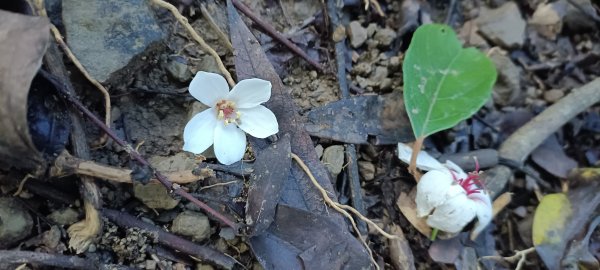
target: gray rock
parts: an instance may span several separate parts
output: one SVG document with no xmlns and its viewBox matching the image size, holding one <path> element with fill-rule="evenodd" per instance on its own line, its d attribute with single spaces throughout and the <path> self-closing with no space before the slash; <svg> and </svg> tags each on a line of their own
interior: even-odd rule
<svg viewBox="0 0 600 270">
<path fill-rule="evenodd" d="M 317 144 L 319 145 L 315 146 L 315 150 L 319 159 L 322 157 L 324 150 L 323 146 L 321 144 Z"/>
<path fill-rule="evenodd" d="M 191 237 L 193 241 L 201 241 L 207 238 L 210 234 L 210 226 L 208 218 L 204 215 L 198 212 L 190 211 L 184 211 L 177 216 L 173 222 L 171 228 L 172 232 L 176 234 L 184 236 Z"/>
<path fill-rule="evenodd" d="M 118 0 L 62 0 L 63 21 L 69 46 L 79 60 L 93 77 L 101 82 L 105 82 L 118 71 L 125 67 L 137 55 L 143 53 L 153 42 L 163 39 L 163 34 L 149 5 L 149 1 L 139 0 L 122 1 Z"/>
<path fill-rule="evenodd" d="M 340 145 L 335 145 L 325 148 L 322 159 L 322 161 L 325 166 L 334 177 L 335 178 L 341 171 L 343 167 L 344 163 L 344 147 Z"/>
<path fill-rule="evenodd" d="M 384 79 L 388 77 L 388 70 L 386 67 L 378 66 L 374 69 L 374 70 L 369 78 L 369 79 L 377 84 L 380 84 Z"/>
<path fill-rule="evenodd" d="M 480 31 L 485 37 L 503 47 L 510 48 L 519 47 L 523 45 L 525 34 L 526 23 L 522 16 L 516 3 L 511 1 L 506 3 L 495 9 L 490 9 L 482 7 L 479 16 L 476 21 Z"/>
<path fill-rule="evenodd" d="M 397 34 L 393 29 L 389 28 L 380 28 L 379 30 L 378 28 L 374 36 L 374 39 L 378 42 L 379 46 L 386 47 L 390 46 L 397 36 Z"/>
<path fill-rule="evenodd" d="M 179 202 L 179 200 L 173 199 L 169 194 L 166 188 L 162 184 L 153 182 L 146 184 L 147 185 L 135 182 L 134 185 L 134 196 L 141 201 L 148 207 L 154 209 L 173 209 Z"/>
<path fill-rule="evenodd" d="M 16 200 L 12 198 L 0 198 L 0 248 L 4 249 L 14 244 L 18 241 L 28 236 L 33 226 L 32 218 L 25 208 Z"/>
<path fill-rule="evenodd" d="M 497 81 L 493 88 L 493 102 L 502 106 L 511 105 L 518 98 L 521 93 L 521 85 L 520 81 L 521 77 L 521 69 L 516 65 L 512 61 L 509 57 L 496 51 L 490 55 L 491 60 L 493 61 L 499 74 Z"/>
<path fill-rule="evenodd" d="M 165 67 L 170 77 L 178 81 L 183 83 L 191 81 L 193 74 L 189 69 L 187 60 L 183 57 L 178 55 L 173 55 L 175 56 L 170 56 L 168 61 L 166 62 Z"/>
<path fill-rule="evenodd" d="M 357 48 L 364 44 L 364 43 L 367 39 L 367 29 L 363 27 L 359 21 L 353 21 L 349 24 L 348 31 L 347 29 L 349 38 L 350 36 L 350 41 L 351 45 L 353 48 Z"/>
<path fill-rule="evenodd" d="M 358 161 L 359 172 L 365 181 L 370 181 L 374 179 L 375 175 L 375 167 L 373 163 L 366 161 Z"/>
<path fill-rule="evenodd" d="M 373 65 L 367 62 L 361 62 L 353 66 L 352 72 L 360 76 L 366 77 L 367 76 L 371 73 Z"/>
<path fill-rule="evenodd" d="M 552 90 L 545 91 L 543 96 L 546 101 L 550 103 L 552 103 L 556 102 L 561 99 L 564 95 L 564 93 L 562 90 L 556 89 L 550 89 Z"/>
<path fill-rule="evenodd" d="M 54 211 L 48 215 L 48 218 L 52 221 L 60 225 L 70 225 L 78 221 L 78 219 L 79 213 L 75 210 L 71 208 L 67 207 L 68 208 L 65 208 Z"/>
</svg>

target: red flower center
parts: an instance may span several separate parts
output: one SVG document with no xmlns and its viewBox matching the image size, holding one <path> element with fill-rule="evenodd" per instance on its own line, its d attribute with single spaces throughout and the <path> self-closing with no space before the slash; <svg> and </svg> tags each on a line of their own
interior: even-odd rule
<svg viewBox="0 0 600 270">
<path fill-rule="evenodd" d="M 480 180 L 479 179 L 479 165 L 477 161 L 478 160 L 475 160 L 476 164 L 475 172 L 471 172 L 467 174 L 469 175 L 464 179 L 460 179 L 455 175 L 454 171 L 450 170 L 451 173 L 453 178 L 465 191 L 467 195 L 468 196 L 474 193 L 480 193 L 481 191 L 484 187 Z"/>
</svg>

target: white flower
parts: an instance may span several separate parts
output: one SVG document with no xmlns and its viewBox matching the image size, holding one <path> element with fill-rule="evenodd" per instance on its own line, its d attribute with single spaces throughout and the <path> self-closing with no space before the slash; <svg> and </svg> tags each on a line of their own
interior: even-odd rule
<svg viewBox="0 0 600 270">
<path fill-rule="evenodd" d="M 479 220 L 473 230 L 473 235 L 477 235 L 488 225 L 492 218 L 492 206 L 490 198 L 486 191 L 481 188 L 478 179 L 478 172 L 466 174 L 463 170 L 451 161 L 447 161 L 445 166 L 424 151 L 420 151 L 417 157 L 417 167 L 429 171 L 423 175 L 417 185 L 417 193 L 416 197 L 417 213 L 418 217 L 427 217 L 427 225 L 451 233 L 456 233 L 462 230 L 475 216 Z M 400 143 L 398 147 L 399 158 L 405 162 L 409 162 L 412 149 L 407 145 Z"/>
<path fill-rule="evenodd" d="M 246 139 L 245 132 L 257 138 L 265 138 L 278 132 L 278 124 L 275 115 L 268 109 L 260 104 L 269 100 L 271 93 L 271 83 L 265 80 L 253 78 L 240 81 L 231 91 L 225 79 L 219 74 L 203 72 L 198 72 L 190 83 L 189 91 L 192 96 L 210 108 L 203 111 L 194 116 L 185 126 L 183 135 L 184 141 L 183 150 L 198 154 L 203 152 L 214 144 L 214 151 L 218 161 L 228 166 L 242 159 L 246 148 Z"/>
</svg>

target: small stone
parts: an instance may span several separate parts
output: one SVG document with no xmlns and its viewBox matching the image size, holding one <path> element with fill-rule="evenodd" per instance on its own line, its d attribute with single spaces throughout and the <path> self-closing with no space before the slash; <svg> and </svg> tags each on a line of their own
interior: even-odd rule
<svg viewBox="0 0 600 270">
<path fill-rule="evenodd" d="M 242 244 L 241 242 L 238 246 L 238 250 L 240 253 L 244 253 L 249 250 L 249 249 L 248 245 L 242 242 Z"/>
<path fill-rule="evenodd" d="M 514 214 L 522 218 L 525 218 L 527 216 L 528 212 L 527 213 L 527 208 L 523 206 L 516 207 L 513 211 Z"/>
<path fill-rule="evenodd" d="M 388 77 L 388 70 L 386 67 L 378 66 L 374 69 L 374 70 L 369 78 L 372 81 L 377 83 L 377 84 L 381 83 L 384 79 Z"/>
<path fill-rule="evenodd" d="M 358 161 L 358 165 L 360 174 L 363 178 L 366 181 L 370 181 L 374 179 L 375 175 L 375 167 L 373 163 L 366 161 Z"/>
<path fill-rule="evenodd" d="M 154 209 L 173 209 L 180 201 L 171 197 L 167 190 L 163 185 L 159 183 L 151 182 L 145 185 L 137 182 L 134 185 L 134 196 L 144 203 L 148 207 Z"/>
<path fill-rule="evenodd" d="M 496 50 L 489 56 L 494 63 L 498 72 L 498 79 L 493 88 L 493 102 L 502 106 L 512 105 L 521 93 L 521 69 L 516 65 L 512 61 L 509 57 L 501 53 Z"/>
<path fill-rule="evenodd" d="M 154 43 L 162 39 L 164 35 L 160 28 L 148 1 L 142 0 L 133 0 L 129 1 L 113 0 L 98 1 L 94 0 L 62 0 L 62 16 L 68 42 L 70 48 L 90 74 L 100 82 L 105 82 L 115 73 L 127 66 L 134 57 L 142 53 Z"/>
<path fill-rule="evenodd" d="M 184 152 L 180 152 L 172 156 L 152 156 L 148 160 L 153 167 L 159 171 L 164 172 L 172 172 L 192 170 L 197 166 L 196 162 L 194 157 L 189 154 Z"/>
<path fill-rule="evenodd" d="M 145 263 L 144 268 L 148 270 L 155 270 L 157 267 L 157 262 L 153 260 L 146 260 Z"/>
<path fill-rule="evenodd" d="M 315 150 L 317 154 L 317 157 L 320 159 L 322 157 L 324 150 L 323 146 L 321 144 L 317 144 L 319 145 L 315 146 Z"/>
<path fill-rule="evenodd" d="M 348 30 L 347 28 L 348 34 L 350 38 L 350 42 L 353 48 L 357 48 L 364 44 L 364 43 L 367 39 L 367 30 L 363 27 L 359 21 L 352 21 L 349 25 Z"/>
<path fill-rule="evenodd" d="M 484 36 L 501 46 L 507 48 L 521 47 L 524 42 L 526 23 L 522 17 L 519 8 L 515 2 L 510 1 L 495 9 L 490 9 L 482 7 L 479 16 L 476 21 L 481 32 Z"/>
<path fill-rule="evenodd" d="M 0 197 L 0 248 L 7 248 L 28 236 L 30 233 L 33 226 L 33 222 L 31 217 L 27 210 L 20 204 L 20 202 L 12 198 L 6 198 Z"/>
<path fill-rule="evenodd" d="M 346 31 L 344 27 L 340 25 L 334 30 L 332 37 L 333 41 L 336 42 L 342 41 L 346 36 Z"/>
<path fill-rule="evenodd" d="M 172 232 L 176 234 L 191 237 L 193 241 L 199 242 L 205 239 L 209 236 L 211 231 L 209 221 L 207 217 L 201 213 L 197 212 L 189 211 L 184 211 L 177 216 L 173 222 L 171 228 Z"/>
<path fill-rule="evenodd" d="M 385 92 L 386 92 L 392 89 L 393 80 L 390 78 L 386 78 L 382 80 L 379 87 L 381 88 L 379 89 Z"/>
<path fill-rule="evenodd" d="M 260 263 L 259 262 L 255 262 L 252 266 L 252 270 L 264 270 L 264 269 Z"/>
<path fill-rule="evenodd" d="M 196 269 L 197 270 L 214 270 L 214 267 L 210 265 L 206 264 L 197 264 Z"/>
<path fill-rule="evenodd" d="M 60 225 L 70 225 L 78 221 L 78 219 L 79 213 L 75 210 L 71 208 L 67 207 L 67 208 L 60 209 L 52 212 L 52 213 L 48 215 L 49 220 L 50 220 Z"/>
<path fill-rule="evenodd" d="M 372 37 L 377 29 L 378 27 L 379 26 L 375 23 L 370 23 L 367 27 L 367 35 L 368 37 Z"/>
<path fill-rule="evenodd" d="M 343 167 L 344 163 L 344 147 L 340 145 L 332 145 L 334 146 L 327 147 L 324 151 L 323 155 L 322 162 L 332 175 L 335 179 L 341 171 Z"/>
<path fill-rule="evenodd" d="M 389 61 L 388 69 L 391 71 L 397 71 L 400 69 L 401 65 L 401 61 L 400 57 L 396 56 L 394 56 L 390 58 Z"/>
<path fill-rule="evenodd" d="M 192 79 L 193 74 L 189 69 L 187 61 L 184 57 L 177 55 L 173 56 L 170 56 L 167 62 L 165 67 L 169 75 L 174 79 L 178 81 L 183 83 L 188 82 Z"/>
<path fill-rule="evenodd" d="M 372 69 L 372 65 L 366 62 L 361 62 L 358 64 L 353 66 L 352 72 L 357 75 L 365 77 L 370 75 L 369 74 L 371 73 Z"/>
<path fill-rule="evenodd" d="M 309 72 L 309 75 L 311 79 L 316 79 L 317 77 L 317 72 L 313 70 Z"/>
<path fill-rule="evenodd" d="M 210 55 L 205 55 L 200 58 L 201 59 L 198 67 L 197 68 L 198 71 L 202 71 L 214 73 L 221 74 L 221 72 L 216 61 L 214 57 Z"/>
<path fill-rule="evenodd" d="M 397 36 L 397 34 L 393 29 L 389 28 L 381 28 L 376 31 L 374 38 L 378 43 L 380 47 L 386 47 L 390 46 Z"/>
<path fill-rule="evenodd" d="M 222 228 L 219 233 L 219 236 L 224 239 L 227 240 L 233 240 L 236 236 L 232 228 L 226 227 L 227 228 Z"/>
<path fill-rule="evenodd" d="M 551 40 L 555 40 L 557 36 L 561 31 L 563 25 L 562 18 L 565 14 L 567 9 L 567 3 L 563 1 L 559 1 L 551 3 L 542 3 L 538 5 L 536 9 L 528 23 L 541 35 Z"/>
<path fill-rule="evenodd" d="M 554 103 L 561 99 L 564 95 L 564 92 L 560 90 L 556 89 L 545 91 L 543 95 L 544 99 L 545 100 L 550 103 Z"/>
<path fill-rule="evenodd" d="M 221 238 L 219 238 L 215 243 L 215 248 L 219 251 L 225 253 L 229 247 L 227 241 Z"/>
</svg>

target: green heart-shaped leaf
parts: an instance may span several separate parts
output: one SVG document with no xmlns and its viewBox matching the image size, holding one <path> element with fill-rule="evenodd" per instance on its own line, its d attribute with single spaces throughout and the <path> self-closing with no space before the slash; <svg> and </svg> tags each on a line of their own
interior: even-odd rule
<svg viewBox="0 0 600 270">
<path fill-rule="evenodd" d="M 469 117 L 482 107 L 491 95 L 491 90 L 497 76 L 494 64 L 488 57 L 476 49 L 472 48 L 463 49 L 453 30 L 446 25 L 434 24 L 427 24 L 419 27 L 414 34 L 403 63 L 404 95 L 405 106 L 416 138 L 423 137 L 448 128 Z"/>
</svg>

